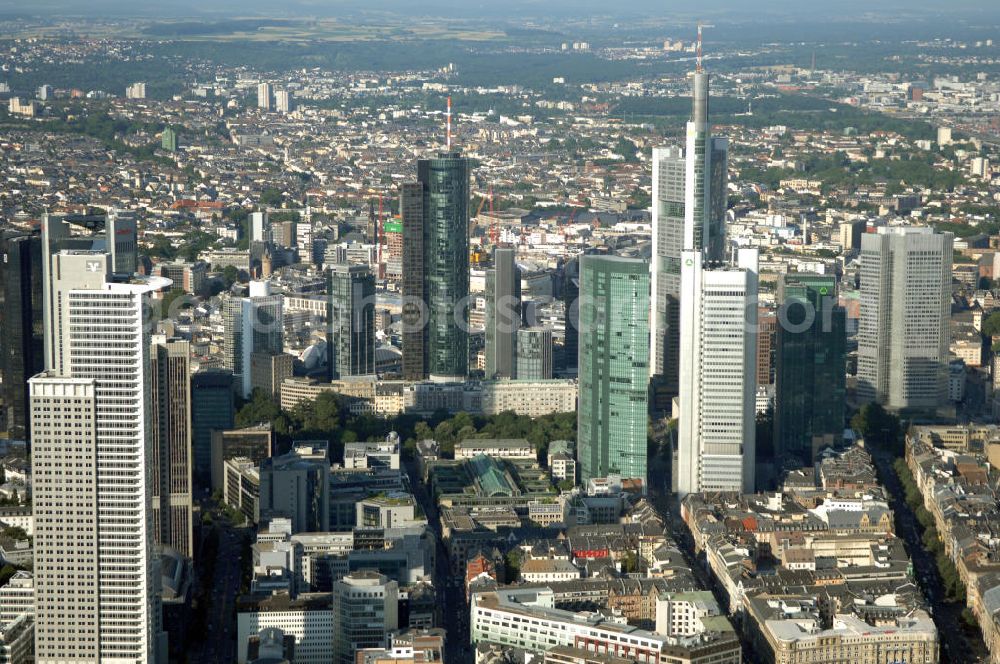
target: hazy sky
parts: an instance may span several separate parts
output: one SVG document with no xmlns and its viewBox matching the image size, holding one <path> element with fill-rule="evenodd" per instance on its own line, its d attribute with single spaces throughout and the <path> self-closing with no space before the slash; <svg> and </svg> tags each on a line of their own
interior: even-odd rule
<svg viewBox="0 0 1000 664">
<path fill-rule="evenodd" d="M 995 0 L 828 0 L 693 0 L 686 2 L 675 0 L 620 0 L 610 3 L 605 0 L 246 0 L 39 0 L 27 3 L 22 0 L 0 0 L 0 14 L 41 14 L 62 13 L 81 15 L 98 15 L 102 14 L 158 16 L 235 15 L 303 15 L 326 16 L 363 11 L 386 11 L 409 14 L 449 14 L 463 17 L 490 16 L 502 19 L 522 16 L 573 15 L 662 15 L 699 13 L 716 18 L 741 20 L 765 17 L 816 19 L 831 17 L 853 17 L 868 13 L 891 15 L 903 14 L 1000 14 L 1000 3 Z"/>
</svg>

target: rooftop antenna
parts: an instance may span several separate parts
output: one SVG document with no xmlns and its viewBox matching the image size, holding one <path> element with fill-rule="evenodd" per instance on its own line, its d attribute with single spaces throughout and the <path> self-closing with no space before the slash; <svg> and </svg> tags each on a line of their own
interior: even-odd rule
<svg viewBox="0 0 1000 664">
<path fill-rule="evenodd" d="M 711 28 L 716 26 L 710 24 L 706 24 L 699 22 L 697 25 L 697 35 L 696 58 L 696 71 L 700 74 L 703 70 L 703 28 Z"/>
<path fill-rule="evenodd" d="M 447 129 L 446 148 L 449 153 L 451 151 L 452 141 L 452 100 L 450 94 L 447 99 L 447 111 L 446 113 Z"/>
</svg>

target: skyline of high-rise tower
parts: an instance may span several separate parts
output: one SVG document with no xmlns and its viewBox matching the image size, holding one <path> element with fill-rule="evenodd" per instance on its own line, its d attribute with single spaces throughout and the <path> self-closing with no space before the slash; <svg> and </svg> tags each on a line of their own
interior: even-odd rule
<svg viewBox="0 0 1000 664">
<path fill-rule="evenodd" d="M 329 378 L 335 380 L 352 376 L 375 374 L 375 354 L 376 346 L 374 317 L 375 307 L 375 278 L 368 266 L 339 264 L 329 268 L 327 279 L 328 287 L 327 346 Z"/>
<path fill-rule="evenodd" d="M 909 409 L 932 412 L 947 402 L 951 310 L 951 288 L 954 239 L 952 233 L 938 233 L 929 227 L 878 227 L 877 232 L 863 234 L 860 258 L 860 314 L 857 338 L 858 344 L 857 396 L 861 403 L 874 401 L 892 410 Z"/>
<path fill-rule="evenodd" d="M 680 412 L 677 462 L 675 476 L 679 498 L 694 492 L 727 490 L 751 493 L 755 490 L 755 431 L 758 276 L 758 253 L 756 249 L 739 249 L 736 265 L 707 264 L 702 251 L 683 251 L 683 284 L 681 322 Z"/>
<path fill-rule="evenodd" d="M 485 374 L 487 379 L 506 378 L 515 378 L 517 373 L 517 331 L 521 324 L 521 303 L 520 274 L 515 260 L 516 250 L 511 247 L 498 247 L 494 249 L 493 264 L 486 272 L 485 283 L 486 314 L 485 319 Z"/>
<path fill-rule="evenodd" d="M 781 275 L 778 285 L 778 301 L 781 306 L 779 317 L 781 324 L 776 326 L 775 364 L 774 448 L 777 460 L 788 460 L 799 465 L 812 466 L 819 450 L 841 435 L 845 425 L 846 373 L 846 310 L 837 304 L 837 279 L 834 275 L 800 273 Z"/>
<path fill-rule="evenodd" d="M 266 281 L 254 281 L 249 284 L 248 297 L 229 296 L 223 303 L 224 345 L 224 366 L 232 371 L 235 377 L 237 392 L 244 398 L 248 398 L 252 391 L 251 358 L 256 352 L 274 356 L 283 352 L 283 295 L 272 293 L 270 283 Z"/>
<path fill-rule="evenodd" d="M 151 662 L 160 651 L 159 566 L 154 553 L 152 522 L 152 440 L 155 423 L 151 396 L 149 315 L 151 294 L 169 286 L 171 281 L 160 278 L 117 280 L 112 276 L 111 256 L 104 252 L 76 250 L 52 255 L 47 288 L 55 315 L 45 333 L 53 352 L 48 369 L 30 380 L 33 439 L 33 508 L 35 521 L 34 570 L 36 577 L 36 662 L 45 663 L 74 661 Z"/>
<path fill-rule="evenodd" d="M 616 256 L 591 255 L 582 257 L 580 262 L 579 353 L 578 458 L 583 482 L 612 475 L 647 482 L 648 349 L 649 279 L 648 265 L 645 261 Z"/>
<path fill-rule="evenodd" d="M 709 73 L 699 70 L 692 74 L 692 115 L 686 126 L 684 149 L 678 146 L 654 148 L 652 182 L 652 251 L 651 274 L 652 286 L 650 319 L 651 337 L 650 377 L 655 379 L 654 388 L 665 396 L 678 395 L 681 271 L 681 251 L 705 249 L 708 262 L 720 262 L 725 256 L 725 217 L 727 206 L 728 139 L 711 135 L 709 116 Z"/>
<path fill-rule="evenodd" d="M 188 558 L 194 557 L 192 465 L 192 400 L 190 362 L 191 351 L 190 342 L 158 335 L 153 337 L 150 363 L 153 410 L 152 498 L 154 543 L 173 549 Z"/>
<path fill-rule="evenodd" d="M 404 377 L 413 380 L 428 378 L 444 381 L 464 380 L 469 374 L 468 298 L 469 292 L 469 229 L 470 177 L 474 162 L 457 151 L 450 151 L 431 159 L 422 159 L 417 162 L 417 181 L 401 186 L 401 206 L 404 240 L 403 257 Z"/>
<path fill-rule="evenodd" d="M 128 276 L 135 274 L 138 264 L 137 220 L 132 214 L 110 209 L 105 214 L 89 215 L 66 215 L 44 214 L 41 221 L 43 287 L 43 324 L 45 329 L 49 329 L 56 318 L 52 303 L 51 285 L 53 281 L 51 272 L 52 256 L 63 250 L 73 250 L 107 252 L 110 257 L 110 271 L 114 274 Z M 51 346 L 56 340 L 45 340 L 45 368 L 51 368 L 56 349 Z"/>
<path fill-rule="evenodd" d="M 0 391 L 7 429 L 12 440 L 26 440 L 30 438 L 30 418 L 28 380 L 44 368 L 42 251 L 40 234 L 9 231 L 0 235 L 0 333 L 4 341 L 0 357 Z"/>
</svg>

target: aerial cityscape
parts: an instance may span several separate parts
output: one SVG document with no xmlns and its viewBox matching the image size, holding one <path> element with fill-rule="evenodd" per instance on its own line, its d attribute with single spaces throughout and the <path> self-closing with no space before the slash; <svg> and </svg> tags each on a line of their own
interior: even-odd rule
<svg viewBox="0 0 1000 664">
<path fill-rule="evenodd" d="M 1000 6 L 986 0 L 795 3 L 790 0 L 580 1 L 337 0 L 0 2 L 0 664 L 1000 664 Z"/>
</svg>

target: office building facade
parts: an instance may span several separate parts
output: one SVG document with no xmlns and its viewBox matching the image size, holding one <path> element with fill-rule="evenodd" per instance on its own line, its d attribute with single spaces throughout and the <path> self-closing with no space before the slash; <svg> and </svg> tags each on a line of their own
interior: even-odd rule
<svg viewBox="0 0 1000 664">
<path fill-rule="evenodd" d="M 208 487 L 211 483 L 212 455 L 212 431 L 224 431 L 232 429 L 235 425 L 235 405 L 233 375 L 231 371 L 224 369 L 203 369 L 193 375 L 191 381 L 191 402 L 193 479 L 202 487 Z"/>
<path fill-rule="evenodd" d="M 265 459 L 260 463 L 259 476 L 259 511 L 262 522 L 274 518 L 285 518 L 290 519 L 293 533 L 306 532 L 323 532 L 329 529 L 329 487 L 330 464 L 324 452 L 320 455 L 310 448 L 298 448 L 287 454 Z"/>
<path fill-rule="evenodd" d="M 510 247 L 498 247 L 494 249 L 493 266 L 486 271 L 485 281 L 486 319 L 485 342 L 486 364 L 485 374 L 487 379 L 510 379 L 516 377 L 516 346 L 518 337 L 517 332 L 521 324 L 520 279 L 519 271 L 515 262 L 516 250 Z"/>
<path fill-rule="evenodd" d="M 239 393 L 245 398 L 250 397 L 252 390 L 251 360 L 254 353 L 277 355 L 283 352 L 283 295 L 272 294 L 269 282 L 250 282 L 249 297 L 228 297 L 223 304 L 224 342 L 224 366 L 233 372 Z"/>
<path fill-rule="evenodd" d="M 129 276 L 135 273 L 138 263 L 137 224 L 134 216 L 111 209 L 106 214 L 90 215 L 64 215 L 44 214 L 41 221 L 43 294 L 43 329 L 51 330 L 55 318 L 51 288 L 55 281 L 51 273 L 52 257 L 63 250 L 90 251 L 104 252 L 110 255 L 111 272 L 115 274 Z M 45 340 L 45 366 L 51 368 L 55 351 L 52 346 L 57 340 L 50 335 Z"/>
<path fill-rule="evenodd" d="M 939 234 L 927 227 L 879 227 L 876 233 L 863 234 L 861 246 L 861 296 L 858 335 L 858 398 L 862 401 L 875 401 L 892 410 L 910 410 L 933 411 L 947 402 L 953 238 L 950 233 Z"/>
<path fill-rule="evenodd" d="M 189 341 L 154 339 L 151 354 L 151 379 L 154 425 L 152 429 L 153 441 L 152 464 L 152 509 L 154 543 L 173 549 L 191 559 L 194 554 L 193 529 L 192 461 L 192 403 Z"/>
<path fill-rule="evenodd" d="M 340 264 L 331 267 L 328 273 L 327 355 L 328 353 L 329 380 L 337 380 L 351 376 L 375 374 L 375 277 L 367 266 Z"/>
<path fill-rule="evenodd" d="M 649 337 L 648 331 L 649 301 L 649 270 L 646 261 L 612 256 L 585 256 L 581 259 L 579 363 L 578 451 L 582 482 L 614 474 L 647 482 L 647 432 Z"/>
<path fill-rule="evenodd" d="M 417 182 L 402 186 L 401 207 L 404 239 L 403 266 L 404 325 L 408 331 L 404 336 L 404 375 L 410 379 L 465 380 L 469 369 L 468 309 L 469 279 L 469 261 L 468 248 L 470 179 L 473 162 L 456 152 L 418 161 Z"/>
<path fill-rule="evenodd" d="M 427 345 L 427 324 L 424 245 L 424 187 L 420 182 L 402 184 L 400 188 L 400 205 L 402 237 L 401 264 L 403 375 L 406 380 L 424 380 L 427 376 L 428 368 Z"/>
<path fill-rule="evenodd" d="M 151 507 L 153 417 L 149 365 L 150 339 L 146 327 L 150 293 L 170 286 L 166 279 L 112 281 L 110 255 L 97 252 L 65 251 L 53 256 L 49 289 L 56 315 L 46 331 L 53 353 L 45 372 L 30 380 L 33 441 L 36 603 L 36 662 L 95 661 L 151 661 L 159 650 L 158 571 L 154 557 Z"/>
<path fill-rule="evenodd" d="M 524 327 L 517 331 L 517 344 L 516 348 L 517 360 L 516 376 L 518 380 L 529 381 L 548 380 L 553 378 L 553 335 L 551 327 Z"/>
<path fill-rule="evenodd" d="M 679 497 L 695 492 L 724 490 L 753 493 L 755 477 L 755 425 L 758 257 L 756 249 L 740 249 L 734 266 L 707 266 L 703 251 L 687 251 L 682 254 L 682 279 L 680 405 L 678 454 L 675 475 Z"/>
<path fill-rule="evenodd" d="M 18 232 L 5 232 L 0 237 L 0 333 L 3 339 L 0 361 L 0 390 L 8 435 L 12 440 L 28 440 L 30 436 L 30 422 L 28 381 L 30 377 L 42 371 L 44 367 L 42 251 L 40 237 L 36 234 L 26 234 Z"/>
<path fill-rule="evenodd" d="M 831 435 L 839 439 L 845 426 L 846 373 L 845 358 L 846 330 L 846 310 L 837 304 L 837 279 L 833 276 L 804 273 L 781 275 L 778 288 L 779 309 L 775 353 L 775 401 L 774 430 L 775 452 L 778 458 L 807 466 L 813 466 L 818 450 L 812 441 Z"/>
<path fill-rule="evenodd" d="M 399 628 L 398 604 L 399 596 L 398 583 L 376 572 L 370 571 L 360 571 L 351 573 L 333 584 L 332 601 L 334 620 L 333 642 L 334 664 L 354 664 L 357 651 L 361 649 L 383 647 L 387 646 L 390 633 Z"/>
<path fill-rule="evenodd" d="M 681 251 L 704 250 L 708 261 L 722 261 L 725 251 L 725 218 L 728 200 L 728 139 L 711 135 L 709 119 L 709 74 L 699 71 L 692 75 L 693 101 L 691 120 L 686 125 L 685 147 L 653 148 L 652 200 L 653 204 L 652 237 L 651 357 L 650 376 L 656 378 L 654 386 L 670 397 L 678 393 L 680 338 Z"/>
</svg>

